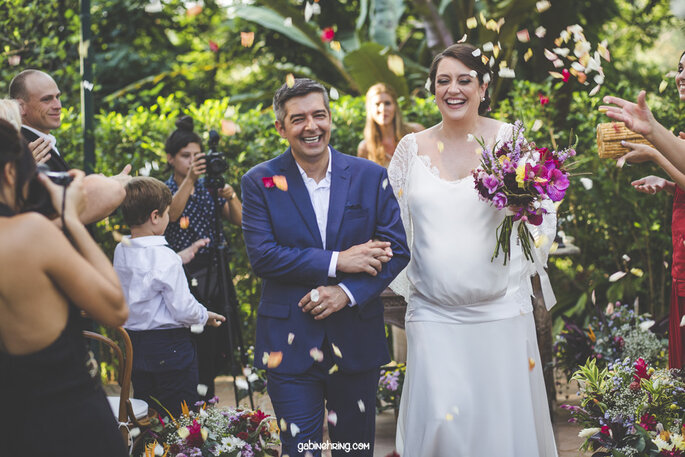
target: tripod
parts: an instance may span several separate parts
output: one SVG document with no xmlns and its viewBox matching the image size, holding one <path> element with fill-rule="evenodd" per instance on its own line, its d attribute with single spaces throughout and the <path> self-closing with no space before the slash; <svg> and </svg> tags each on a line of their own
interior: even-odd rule
<svg viewBox="0 0 685 457">
<path fill-rule="evenodd" d="M 226 235 L 223 242 L 220 241 L 223 230 L 221 215 L 221 208 L 218 195 L 218 188 L 213 186 L 207 186 L 212 197 L 215 209 L 213 233 L 213 246 L 208 247 L 210 252 L 207 279 L 204 285 L 203 295 L 206 299 L 208 309 L 217 298 L 216 291 L 216 283 L 212 284 L 213 271 L 216 267 L 219 290 L 219 302 L 226 318 L 227 336 L 226 346 L 228 355 L 229 372 L 235 377 L 233 385 L 236 407 L 239 403 L 238 387 L 236 381 L 239 374 L 244 374 L 241 369 L 248 364 L 247 356 L 244 345 L 240 323 L 238 299 L 233 282 L 229 262 L 230 255 Z M 248 393 L 251 409 L 254 409 L 253 391 L 250 382 L 246 379 Z M 239 362 L 235 358 L 235 342 L 239 355 Z"/>
</svg>

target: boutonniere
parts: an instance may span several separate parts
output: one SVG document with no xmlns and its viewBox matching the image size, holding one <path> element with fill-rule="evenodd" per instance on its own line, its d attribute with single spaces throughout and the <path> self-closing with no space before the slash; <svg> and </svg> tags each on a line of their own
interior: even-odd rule
<svg viewBox="0 0 685 457">
<path fill-rule="evenodd" d="M 271 177 L 261 177 L 265 188 L 271 188 L 275 187 L 282 191 L 288 191 L 288 186 L 287 181 L 285 177 L 281 175 L 275 175 Z"/>
</svg>

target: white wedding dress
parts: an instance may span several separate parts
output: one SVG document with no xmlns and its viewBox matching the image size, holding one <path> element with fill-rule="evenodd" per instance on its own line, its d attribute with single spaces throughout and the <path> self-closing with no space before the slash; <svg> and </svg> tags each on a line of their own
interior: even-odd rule
<svg viewBox="0 0 685 457">
<path fill-rule="evenodd" d="M 404 457 L 553 457 L 557 454 L 542 372 L 532 311 L 530 277 L 536 270 L 535 264 L 525 260 L 513 234 L 510 260 L 505 267 L 501 256 L 490 262 L 496 242 L 494 233 L 506 214 L 479 199 L 471 175 L 456 181 L 443 181 L 427 156 L 420 155 L 414 134 L 409 134 L 399 143 L 388 169 L 390 182 L 399 202 L 411 252 L 411 260 L 407 268 L 390 286 L 407 299 L 406 328 L 408 342 L 407 371 L 401 398 L 396 441 L 397 451 Z M 542 246 L 536 251 L 538 271 L 544 274 L 543 264 L 554 236 L 556 222 L 552 205 L 541 227 L 530 227 Z M 512 125 L 504 124 L 499 131 L 497 141 L 512 137 Z"/>
</svg>

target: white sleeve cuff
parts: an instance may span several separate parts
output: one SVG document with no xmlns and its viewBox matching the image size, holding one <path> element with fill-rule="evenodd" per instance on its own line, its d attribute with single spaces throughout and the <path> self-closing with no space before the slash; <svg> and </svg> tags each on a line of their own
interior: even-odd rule
<svg viewBox="0 0 685 457">
<path fill-rule="evenodd" d="M 344 284 L 340 283 L 338 284 L 348 297 L 350 301 L 351 302 L 347 305 L 350 306 L 355 306 L 358 304 L 357 303 L 354 297 L 350 291 Z"/>
<path fill-rule="evenodd" d="M 339 254 L 339 251 L 333 251 L 332 253 L 331 260 L 329 265 L 328 276 L 330 278 L 335 278 L 336 276 L 337 266 L 337 262 Z"/>
</svg>

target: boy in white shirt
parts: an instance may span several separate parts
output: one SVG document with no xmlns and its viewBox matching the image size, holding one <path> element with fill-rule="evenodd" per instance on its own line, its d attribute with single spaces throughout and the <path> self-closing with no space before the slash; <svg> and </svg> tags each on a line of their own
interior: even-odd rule
<svg viewBox="0 0 685 457">
<path fill-rule="evenodd" d="M 198 372 L 196 348 L 189 327 L 209 325 L 217 328 L 226 317 L 209 311 L 192 296 L 182 265 L 181 257 L 168 246 L 163 234 L 169 221 L 169 207 L 173 198 L 167 186 L 157 179 L 145 177 L 135 177 L 126 185 L 126 197 L 121 206 L 125 222 L 130 226 L 131 235 L 116 246 L 114 257 L 114 267 L 119 277 L 130 310 L 128 319 L 124 326 L 130 335 L 133 346 L 133 360 L 132 383 L 136 396 L 151 404 L 153 396 L 175 416 L 179 414 L 183 400 L 192 406 L 198 399 Z"/>
</svg>

